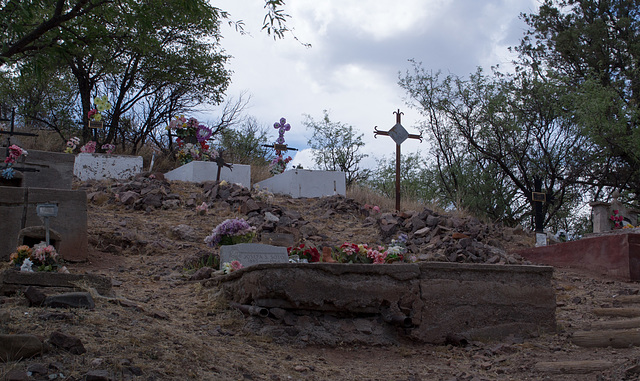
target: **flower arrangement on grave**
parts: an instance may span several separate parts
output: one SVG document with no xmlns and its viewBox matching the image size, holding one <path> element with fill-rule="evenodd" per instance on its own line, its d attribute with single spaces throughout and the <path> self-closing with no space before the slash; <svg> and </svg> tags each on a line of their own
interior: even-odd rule
<svg viewBox="0 0 640 381">
<path fill-rule="evenodd" d="M 211 235 L 207 236 L 204 241 L 208 246 L 213 247 L 221 245 L 233 245 L 241 243 L 250 243 L 255 236 L 256 228 L 251 226 L 243 219 L 234 218 L 225 220 L 214 228 Z"/>
<path fill-rule="evenodd" d="M 81 147 L 80 151 L 83 153 L 95 153 L 97 145 L 98 144 L 94 141 L 90 141 Z"/>
<path fill-rule="evenodd" d="M 183 165 L 192 161 L 208 161 L 215 160 L 218 156 L 218 152 L 207 143 L 213 137 L 213 131 L 208 127 L 201 123 L 195 118 L 187 118 L 183 115 L 174 117 L 167 127 L 167 130 L 174 133 L 177 137 L 178 152 L 177 157 L 179 162 Z"/>
<path fill-rule="evenodd" d="M 14 144 L 8 147 L 8 156 L 4 159 L 5 167 L 1 173 L 2 177 L 8 180 L 12 179 L 15 175 L 15 170 L 12 168 L 16 161 L 22 156 L 26 156 L 29 152 Z"/>
<path fill-rule="evenodd" d="M 10 255 L 10 263 L 16 267 L 20 267 L 21 271 L 31 272 L 35 266 L 36 271 L 45 271 L 47 272 L 58 271 L 59 267 L 59 256 L 55 249 L 52 245 L 47 245 L 44 241 L 31 248 L 25 244 L 17 247 L 15 252 Z"/>
<path fill-rule="evenodd" d="M 202 202 L 202 204 L 197 206 L 196 207 L 196 214 L 201 215 L 206 215 L 206 214 L 208 210 L 208 206 L 206 202 Z"/>
<path fill-rule="evenodd" d="M 613 214 L 610 216 L 610 220 L 611 220 L 613 225 L 612 229 L 621 229 L 623 226 L 623 217 L 619 214 L 619 210 L 613 210 Z"/>
<path fill-rule="evenodd" d="M 308 246 L 307 247 L 304 243 L 294 247 L 288 247 L 287 250 L 289 257 L 297 256 L 299 261 L 314 262 L 320 262 L 321 255 L 316 247 Z"/>
<path fill-rule="evenodd" d="M 79 138 L 74 136 L 75 137 L 71 137 L 66 143 L 66 147 L 64 151 L 64 153 L 73 153 L 79 144 L 80 143 L 80 139 Z"/>
<path fill-rule="evenodd" d="M 260 201 L 264 202 L 269 203 L 273 200 L 274 196 L 273 192 L 268 191 L 268 188 L 262 188 L 257 184 L 255 184 L 251 192 L 253 197 L 256 201 Z"/>
<path fill-rule="evenodd" d="M 286 159 L 280 154 L 273 159 L 269 166 L 270 173 L 274 175 L 280 174 L 284 172 L 286 169 L 287 164 L 291 161 L 292 161 L 292 159 L 289 155 Z"/>
<path fill-rule="evenodd" d="M 394 239 L 388 247 L 379 245 L 375 246 L 369 246 L 365 244 L 357 244 L 346 242 L 336 250 L 335 259 L 341 263 L 370 263 L 377 264 L 392 263 L 398 261 L 404 261 L 407 252 L 406 243 L 407 238 L 405 234 L 401 234 L 398 239 Z"/>
<path fill-rule="evenodd" d="M 276 175 L 284 172 L 288 163 L 292 160 L 291 156 L 284 158 L 281 150 L 276 149 L 276 157 L 272 161 L 269 166 L 270 173 Z M 274 123 L 274 128 L 279 130 L 279 136 L 275 143 L 283 145 L 285 142 L 284 135 L 287 130 L 288 132 L 291 128 L 290 124 L 285 121 L 287 120 L 283 117 L 278 122 Z"/>
<path fill-rule="evenodd" d="M 238 270 L 244 268 L 244 267 L 239 261 L 235 260 L 231 262 L 226 262 L 222 264 L 221 268 L 224 272 L 226 274 L 230 274 L 230 273 Z"/>
<path fill-rule="evenodd" d="M 88 115 L 88 120 L 98 122 L 102 121 L 103 115 L 100 113 L 110 110 L 112 106 L 108 100 L 106 95 L 99 97 L 95 97 L 94 100 L 95 108 L 89 110 Z"/>
<path fill-rule="evenodd" d="M 109 143 L 102 145 L 101 149 L 104 150 L 106 154 L 112 154 L 115 148 L 115 145 L 113 144 L 107 144 Z"/>
</svg>

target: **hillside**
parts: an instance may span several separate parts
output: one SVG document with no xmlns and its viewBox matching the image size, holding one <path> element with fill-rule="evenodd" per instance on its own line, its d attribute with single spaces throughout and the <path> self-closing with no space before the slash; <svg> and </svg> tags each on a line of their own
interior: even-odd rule
<svg viewBox="0 0 640 381">
<path fill-rule="evenodd" d="M 111 278 L 116 299 L 96 296 L 96 308 L 64 310 L 30 306 L 23 293 L 0 297 L 0 334 L 31 333 L 48 342 L 55 331 L 78 338 L 87 352 L 75 355 L 54 346 L 44 355 L 0 365 L 2 379 L 30 379 L 103 380 L 370 380 L 609 380 L 638 379 L 637 350 L 633 348 L 583 348 L 572 343 L 573 335 L 609 319 L 595 313 L 603 307 L 621 307 L 620 296 L 636 296 L 640 288 L 637 284 L 602 279 L 572 271 L 556 270 L 553 283 L 557 293 L 557 333 L 530 339 L 511 337 L 502 343 L 452 343 L 448 345 L 401 344 L 394 346 L 349 346 L 325 347 L 298 345 L 276 345 L 271 337 L 257 336 L 243 330 L 243 314 L 227 305 L 216 289 L 206 288 L 191 278 L 199 262 L 213 252 L 202 241 L 218 223 L 229 217 L 244 217 L 263 233 L 291 234 L 298 241 L 317 246 L 338 246 L 344 242 L 386 244 L 400 232 L 410 233 L 409 247 L 420 261 L 430 260 L 487 263 L 524 263 L 512 250 L 532 245 L 534 239 L 524 231 L 486 224 L 469 217 L 446 215 L 426 209 L 401 214 L 377 213 L 351 199 L 336 196 L 316 199 L 301 199 L 253 193 L 233 185 L 166 183 L 159 174 L 155 179 L 143 176 L 128 182 L 99 182 L 75 184 L 88 192 L 89 261 L 67 265 L 72 273 L 100 274 Z M 194 209 L 203 202 L 208 203 L 208 213 L 199 216 Z M 17 378 L 29 371 L 32 378 Z M 265 218 L 266 211 L 278 219 Z M 631 297 L 624 303 L 635 303 Z"/>
</svg>

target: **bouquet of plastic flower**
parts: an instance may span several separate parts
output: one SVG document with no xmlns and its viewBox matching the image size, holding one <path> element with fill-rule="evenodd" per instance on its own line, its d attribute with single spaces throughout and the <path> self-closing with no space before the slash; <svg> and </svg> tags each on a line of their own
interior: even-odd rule
<svg viewBox="0 0 640 381">
<path fill-rule="evenodd" d="M 33 247 L 33 250 L 31 258 L 35 266 L 38 266 L 38 271 L 53 271 L 57 269 L 58 265 L 58 260 L 59 256 L 55 249 L 52 245 L 48 245 L 44 242 L 41 242 Z"/>
<path fill-rule="evenodd" d="M 80 142 L 80 140 L 79 138 L 74 136 L 75 137 L 72 137 L 67 141 L 65 150 L 63 151 L 66 153 L 73 153 L 75 149 L 76 149 Z"/>
<path fill-rule="evenodd" d="M 230 273 L 238 270 L 244 268 L 244 267 L 239 261 L 235 260 L 231 262 L 226 262 L 222 264 L 222 270 L 223 270 L 225 274 L 230 274 Z"/>
<path fill-rule="evenodd" d="M 112 105 L 110 103 L 106 95 L 94 98 L 94 102 L 96 107 L 88 111 L 88 119 L 94 121 L 98 122 L 102 120 L 102 112 L 110 110 Z"/>
<path fill-rule="evenodd" d="M 280 174 L 284 172 L 288 163 L 293 159 L 289 156 L 290 157 L 285 158 L 281 155 L 275 157 L 272 161 L 269 166 L 270 173 L 274 175 Z"/>
<path fill-rule="evenodd" d="M 336 260 L 341 263 L 371 263 L 372 259 L 367 255 L 369 248 L 367 245 L 363 244 L 358 245 L 353 243 L 346 242 L 338 248 L 336 252 Z"/>
<path fill-rule="evenodd" d="M 289 256 L 297 255 L 300 260 L 304 259 L 310 262 L 320 262 L 321 255 L 316 247 L 305 246 L 305 244 L 301 244 L 295 247 L 288 247 L 287 250 Z"/>
<path fill-rule="evenodd" d="M 39 271 L 57 271 L 59 264 L 59 255 L 52 245 L 47 245 L 44 241 L 31 248 L 26 245 L 17 246 L 16 252 L 11 254 L 10 259 L 12 265 L 20 267 L 22 271 L 31 271 L 31 267 L 34 266 Z"/>
<path fill-rule="evenodd" d="M 611 222 L 612 220 L 613 225 L 613 229 L 621 229 L 623 226 L 623 217 L 619 214 L 619 210 L 613 210 L 613 214 L 610 217 Z"/>
<path fill-rule="evenodd" d="M 15 144 L 8 147 L 8 156 L 4 159 L 5 167 L 1 172 L 1 176 L 6 179 L 12 179 L 16 173 L 12 167 L 15 162 L 22 156 L 27 156 L 28 152 Z"/>
<path fill-rule="evenodd" d="M 97 144 L 95 141 L 90 141 L 83 145 L 80 149 L 82 153 L 95 153 Z"/>
<path fill-rule="evenodd" d="M 252 241 L 255 235 L 256 228 L 251 226 L 243 219 L 227 219 L 214 228 L 211 235 L 207 236 L 204 241 L 208 246 L 213 247 L 220 245 L 232 245 L 240 243 L 248 243 Z"/>
<path fill-rule="evenodd" d="M 29 246 L 25 245 L 22 245 L 17 247 L 15 252 L 13 252 L 10 256 L 10 261 L 11 265 L 17 266 L 21 266 L 25 259 L 27 259 L 31 258 L 32 254 L 32 250 Z"/>
</svg>

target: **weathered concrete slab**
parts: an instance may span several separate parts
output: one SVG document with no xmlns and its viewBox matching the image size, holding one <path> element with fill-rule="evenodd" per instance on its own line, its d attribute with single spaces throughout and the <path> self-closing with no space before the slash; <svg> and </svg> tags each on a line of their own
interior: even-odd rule
<svg viewBox="0 0 640 381">
<path fill-rule="evenodd" d="M 4 295 L 12 293 L 19 289 L 22 290 L 29 286 L 37 287 L 44 290 L 51 289 L 59 290 L 64 288 L 67 292 L 83 290 L 77 285 L 82 284 L 95 289 L 100 294 L 104 296 L 111 295 L 112 291 L 111 279 L 103 276 L 92 274 L 71 274 L 47 272 L 22 272 L 11 269 L 0 273 L 0 294 Z"/>
<path fill-rule="evenodd" d="M 559 267 L 581 269 L 596 274 L 627 281 L 640 281 L 640 234 L 627 234 L 620 230 L 618 234 L 610 234 L 547 246 L 517 251 L 520 255 L 534 263 L 549 265 Z"/>
<path fill-rule="evenodd" d="M 8 260 L 10 255 L 19 244 L 18 239 L 23 228 L 45 225 L 37 215 L 36 210 L 37 205 L 43 203 L 52 203 L 58 206 L 58 216 L 50 218 L 50 228 L 60 234 L 61 240 L 59 247 L 59 253 L 63 259 L 70 261 L 86 261 L 88 244 L 87 227 L 87 207 L 86 192 L 56 189 L 28 188 L 0 187 L 0 232 L 0 260 Z"/>
<path fill-rule="evenodd" d="M 249 243 L 241 243 L 243 244 L 229 245 L 224 245 L 220 247 L 220 263 L 230 262 L 237 260 L 245 267 L 247 267 L 259 264 L 272 263 L 288 263 L 288 257 L 287 248 L 263 244 Z"/>
<path fill-rule="evenodd" d="M 555 294 L 551 284 L 552 268 L 539 266 L 478 265 L 430 262 L 418 264 L 373 265 L 367 264 L 320 264 L 258 265 L 207 281 L 205 285 L 219 285 L 228 300 L 242 306 L 253 305 L 269 309 L 269 318 L 250 318 L 246 328 L 259 333 L 277 336 L 284 333 L 283 327 L 294 325 L 296 334 L 288 333 L 277 340 L 298 338 L 308 343 L 326 344 L 351 343 L 387 344 L 407 340 L 442 344 L 451 336 L 463 336 L 471 340 L 497 340 L 513 334 L 524 337 L 555 330 Z"/>
<path fill-rule="evenodd" d="M 513 334 L 527 337 L 542 331 L 551 332 L 555 330 L 555 293 L 551 285 L 552 268 L 548 267 L 531 266 L 471 265 L 461 265 L 450 263 L 422 263 L 420 267 L 420 286 L 424 305 L 420 313 L 420 321 L 427 323 L 421 325 L 419 329 L 414 331 L 413 336 L 424 342 L 444 342 L 448 335 L 461 335 L 480 340 L 498 339 Z"/>
<path fill-rule="evenodd" d="M 25 158 L 26 161 L 15 164 L 15 169 L 26 168 L 34 171 L 23 171 L 24 178 L 22 183 L 22 187 L 33 187 L 71 190 L 72 186 L 75 155 L 63 153 L 33 150 L 28 150 L 28 154 Z M 0 157 L 6 157 L 6 148 L 0 147 Z"/>
<path fill-rule="evenodd" d="M 83 181 L 90 180 L 97 180 L 110 179 L 123 180 L 134 176 L 142 172 L 143 166 L 143 158 L 140 156 L 116 155 L 110 154 L 86 153 L 80 153 L 75 158 L 75 162 L 73 170 L 74 175 Z"/>
<path fill-rule="evenodd" d="M 267 189 L 273 193 L 290 195 L 294 198 L 309 197 L 318 197 L 338 195 L 346 195 L 346 180 L 344 172 L 336 171 L 326 171 L 297 169 L 293 169 L 262 181 L 256 184 L 262 189 Z"/>
<path fill-rule="evenodd" d="M 216 181 L 218 168 L 217 163 L 213 162 L 197 161 L 192 161 L 164 174 L 166 179 L 174 181 L 197 182 Z M 251 188 L 251 165 L 233 164 L 233 168 L 224 167 L 221 169 L 220 180 L 224 180 L 230 183 L 237 183 L 247 188 Z"/>
</svg>

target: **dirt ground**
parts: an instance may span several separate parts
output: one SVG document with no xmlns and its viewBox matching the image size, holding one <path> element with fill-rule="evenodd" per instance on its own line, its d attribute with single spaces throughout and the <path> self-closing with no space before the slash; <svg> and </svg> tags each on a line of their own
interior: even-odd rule
<svg viewBox="0 0 640 381">
<path fill-rule="evenodd" d="M 607 307 L 633 310 L 635 299 L 628 297 L 623 306 L 619 301 L 621 296 L 636 296 L 640 290 L 639 284 L 613 280 L 565 269 L 556 269 L 553 282 L 557 293 L 557 332 L 530 339 L 513 337 L 501 342 L 473 342 L 463 346 L 441 346 L 410 343 L 384 347 L 345 346 L 333 347 L 276 345 L 270 337 L 255 336 L 243 330 L 244 318 L 239 311 L 229 308 L 216 289 L 203 288 L 199 282 L 187 281 L 193 272 L 192 259 L 212 250 L 201 241 L 216 224 L 232 216 L 242 216 L 238 211 L 223 207 L 211 209 L 206 216 L 198 216 L 192 208 L 147 211 L 130 209 L 106 197 L 97 197 L 89 206 L 89 250 L 87 262 L 68 265 L 70 272 L 100 274 L 111 278 L 115 295 L 127 303 L 116 303 L 106 298 L 96 298 L 96 309 L 65 310 L 52 316 L 50 308 L 29 307 L 23 295 L 0 297 L 0 333 L 28 333 L 37 335 L 45 341 L 56 330 L 80 338 L 87 351 L 79 356 L 54 348 L 44 355 L 23 361 L 0 364 L 0 378 L 5 379 L 9 371 L 34 369 L 37 364 L 44 365 L 47 374 L 33 375 L 31 379 L 53 379 L 80 380 L 90 371 L 105 370 L 113 380 L 438 380 L 446 381 L 489 380 L 638 380 L 640 373 L 640 350 L 634 346 L 623 348 L 601 347 L 584 348 L 573 343 L 576 333 L 594 328 L 599 322 L 617 320 L 633 321 L 634 317 L 607 317 L 597 312 Z M 317 218 L 311 218 L 323 233 L 336 241 L 375 242 L 378 236 L 375 227 L 362 228 L 356 215 L 332 216 L 324 220 L 319 212 Z M 287 207 L 311 213 L 315 201 L 283 198 L 275 201 L 285 203 Z M 194 239 L 174 239 L 171 228 L 180 224 L 190 225 L 194 230 Z M 175 191 L 186 197 L 198 190 L 181 184 Z"/>
</svg>

